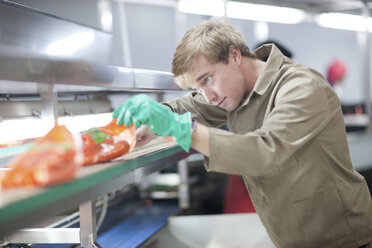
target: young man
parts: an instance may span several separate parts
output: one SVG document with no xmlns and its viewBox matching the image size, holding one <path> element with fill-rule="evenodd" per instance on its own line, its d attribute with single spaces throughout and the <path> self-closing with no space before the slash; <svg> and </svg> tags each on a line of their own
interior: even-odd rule
<svg viewBox="0 0 372 248">
<path fill-rule="evenodd" d="M 134 122 L 137 127 L 145 125 L 139 129 L 139 146 L 146 143 L 152 138 L 152 132 L 158 135 L 172 136 L 187 152 L 190 146 L 205 155 L 205 165 L 207 170 L 242 175 L 256 210 L 271 239 L 277 247 L 294 248 L 302 247 L 315 248 L 325 247 L 350 248 L 367 247 L 372 241 L 372 201 L 365 179 L 353 169 L 350 159 L 341 107 L 337 96 L 323 76 L 311 68 L 295 63 L 286 57 L 273 45 L 264 45 L 252 53 L 239 33 L 227 23 L 208 21 L 197 25 L 187 32 L 175 51 L 172 70 L 177 84 L 183 88 L 192 88 L 198 91 L 161 105 L 142 94 L 128 100 L 114 112 L 113 116 L 118 118 L 118 122 L 128 125 Z M 230 131 L 214 128 L 226 123 Z"/>
</svg>

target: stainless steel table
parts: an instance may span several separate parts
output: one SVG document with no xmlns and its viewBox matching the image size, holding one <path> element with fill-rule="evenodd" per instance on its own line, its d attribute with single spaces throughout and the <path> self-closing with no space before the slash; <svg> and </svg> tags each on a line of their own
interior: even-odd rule
<svg viewBox="0 0 372 248">
<path fill-rule="evenodd" d="M 169 218 L 167 226 L 151 238 L 147 243 L 156 243 L 158 247 L 167 248 L 171 248 L 175 247 L 182 248 L 197 248 L 201 247 L 210 248 L 239 248 L 243 247 L 256 248 L 274 248 L 274 246 L 256 213 L 243 213 L 241 214 L 202 215 L 184 216 L 173 216 Z"/>
</svg>

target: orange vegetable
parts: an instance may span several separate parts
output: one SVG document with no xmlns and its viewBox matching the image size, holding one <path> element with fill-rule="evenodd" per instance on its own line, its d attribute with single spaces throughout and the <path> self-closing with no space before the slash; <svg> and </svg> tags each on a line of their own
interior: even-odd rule
<svg viewBox="0 0 372 248">
<path fill-rule="evenodd" d="M 116 125 L 116 119 L 113 119 L 109 124 L 103 127 L 94 128 L 84 131 L 82 134 L 84 157 L 84 165 L 94 164 L 100 162 L 108 161 L 125 154 L 129 152 L 134 148 L 136 139 L 135 131 L 135 127 L 133 124 L 129 127 L 122 125 Z"/>
<path fill-rule="evenodd" d="M 79 143 L 72 135 L 65 126 L 55 125 L 45 136 L 35 142 L 35 143 L 32 147 L 16 156 L 6 167 L 11 169 L 1 174 L 0 181 L 1 188 L 5 189 L 8 188 L 21 187 L 42 186 L 56 184 L 68 181 L 74 178 L 77 170 L 82 164 L 82 157 L 81 142 Z"/>
</svg>

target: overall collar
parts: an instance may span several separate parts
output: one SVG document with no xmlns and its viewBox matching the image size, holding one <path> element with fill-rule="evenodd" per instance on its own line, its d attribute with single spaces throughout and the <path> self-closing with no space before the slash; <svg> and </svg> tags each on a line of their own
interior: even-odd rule
<svg viewBox="0 0 372 248">
<path fill-rule="evenodd" d="M 237 111 L 241 107 L 248 104 L 253 92 L 259 95 L 264 95 L 271 84 L 277 72 L 282 65 L 285 57 L 277 47 L 273 44 L 267 44 L 263 45 L 254 51 L 258 59 L 265 61 L 266 59 L 266 64 L 257 79 L 254 86 L 253 90 L 242 100 L 241 105 L 237 109 Z"/>
<path fill-rule="evenodd" d="M 254 51 L 258 59 L 263 60 L 267 59 L 266 64 L 256 81 L 254 86 L 253 91 L 260 95 L 263 95 L 271 84 L 277 72 L 282 65 L 285 57 L 277 47 L 273 44 L 268 44 L 260 47 Z"/>
</svg>

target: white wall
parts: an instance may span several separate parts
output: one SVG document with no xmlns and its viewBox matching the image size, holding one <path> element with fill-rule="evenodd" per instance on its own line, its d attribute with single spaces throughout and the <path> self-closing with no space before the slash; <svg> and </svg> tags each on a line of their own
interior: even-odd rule
<svg viewBox="0 0 372 248">
<path fill-rule="evenodd" d="M 362 58 L 360 48 L 357 41 L 357 32 L 325 28 L 319 26 L 314 24 L 304 24 L 292 25 L 270 24 L 270 36 L 282 42 L 290 47 L 294 54 L 293 59 L 298 62 L 312 67 L 325 75 L 328 67 L 332 60 L 336 58 L 340 59 L 347 65 L 348 71 L 342 84 L 343 92 L 341 99 L 343 103 L 360 103 L 364 98 L 364 88 L 362 74 L 363 76 L 362 65 Z"/>
<path fill-rule="evenodd" d="M 361 51 L 357 41 L 357 32 L 323 28 L 313 24 L 307 23 L 294 25 L 269 23 L 269 38 L 279 41 L 291 50 L 295 61 L 312 67 L 325 75 L 328 66 L 332 59 L 338 58 L 344 61 L 348 67 L 348 72 L 342 85 L 343 93 L 341 100 L 344 104 L 362 103 L 364 99 L 364 88 Z M 209 16 L 203 16 L 177 13 L 175 9 L 170 6 L 159 6 L 131 3 L 125 3 L 126 24 L 129 43 L 132 67 L 165 71 L 170 71 L 173 52 L 178 42 L 186 30 L 202 20 L 209 19 Z M 97 0 L 14 0 L 18 2 L 92 27 L 100 28 Z M 112 65 L 125 66 L 124 59 L 125 50 L 122 45 L 121 27 L 118 15 L 118 2 L 111 2 L 113 17 L 113 44 Z M 241 32 L 251 48 L 255 47 L 256 41 L 254 34 L 254 21 L 231 19 L 231 24 Z"/>
</svg>

